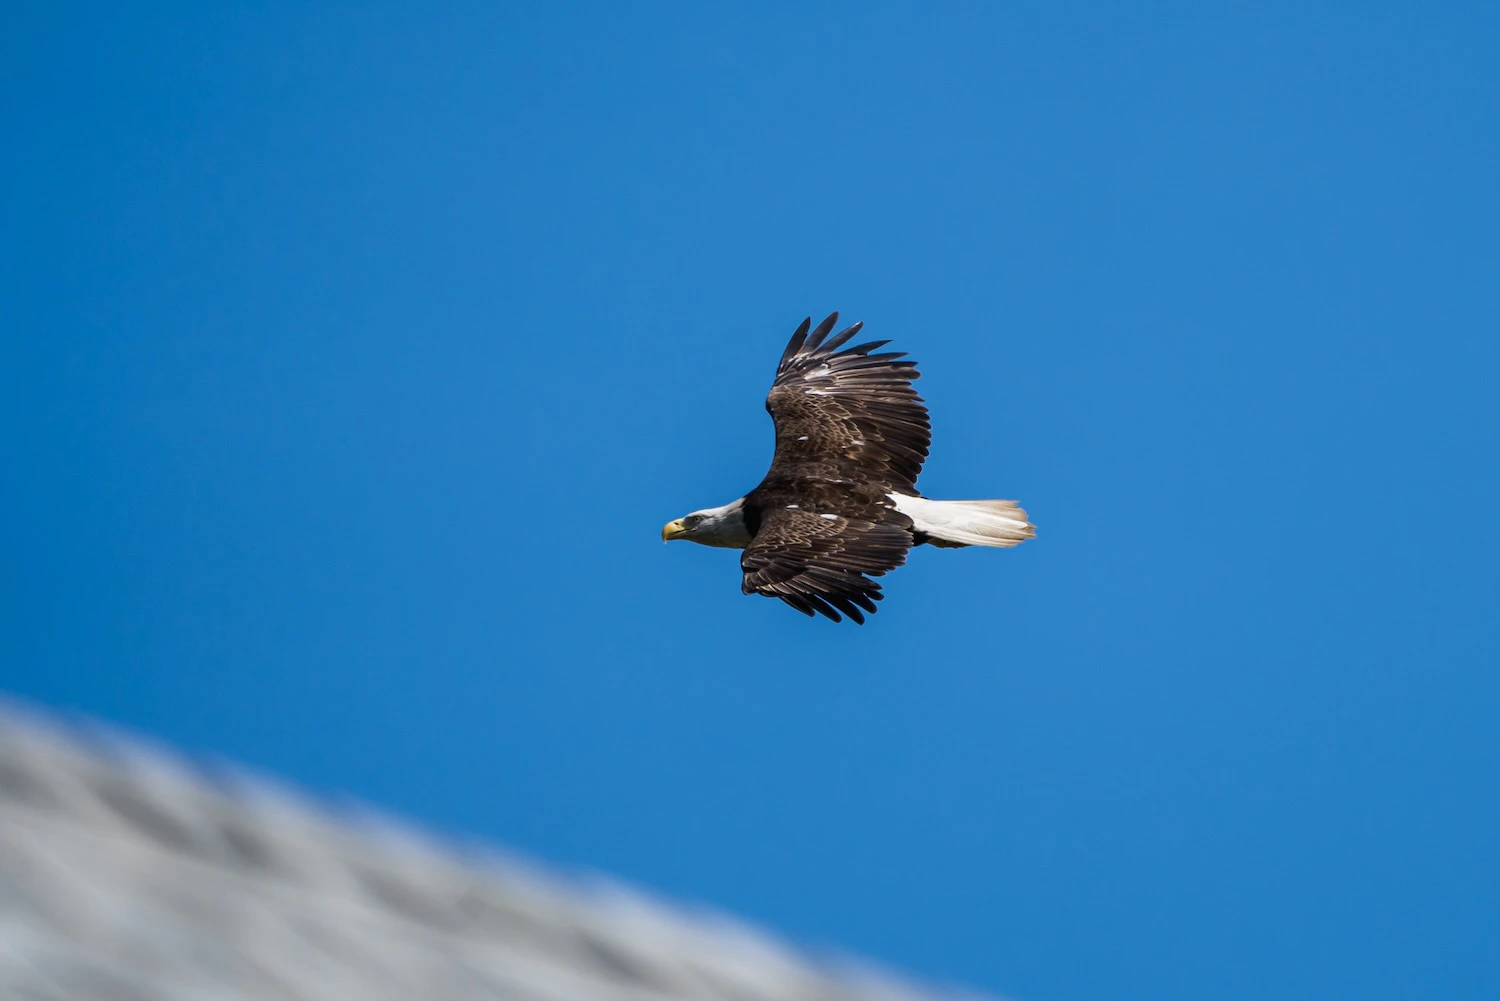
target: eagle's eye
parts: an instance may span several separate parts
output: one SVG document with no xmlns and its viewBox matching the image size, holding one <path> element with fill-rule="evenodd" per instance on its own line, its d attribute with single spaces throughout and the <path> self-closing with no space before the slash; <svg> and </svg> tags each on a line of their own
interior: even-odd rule
<svg viewBox="0 0 1500 1001">
<path fill-rule="evenodd" d="M 684 527 L 689 530 L 694 530 L 703 522 L 703 516 L 695 514 L 686 517 L 683 521 Z"/>
</svg>

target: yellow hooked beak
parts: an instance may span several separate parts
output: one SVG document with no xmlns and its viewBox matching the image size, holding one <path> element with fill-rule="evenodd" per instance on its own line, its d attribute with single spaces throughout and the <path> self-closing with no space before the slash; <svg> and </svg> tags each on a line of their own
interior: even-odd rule
<svg viewBox="0 0 1500 1001">
<path fill-rule="evenodd" d="M 683 523 L 683 519 L 676 519 L 666 524 L 662 530 L 662 540 L 665 542 L 684 537 L 689 533 Z"/>
</svg>

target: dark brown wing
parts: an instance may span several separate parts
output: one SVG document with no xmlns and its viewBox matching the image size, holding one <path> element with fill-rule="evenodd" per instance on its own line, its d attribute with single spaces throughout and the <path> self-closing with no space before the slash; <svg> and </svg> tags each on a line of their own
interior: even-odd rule
<svg viewBox="0 0 1500 1001">
<path fill-rule="evenodd" d="M 915 364 L 899 352 L 871 353 L 889 342 L 878 341 L 842 348 L 863 326 L 858 322 L 829 337 L 839 315 L 834 312 L 809 333 L 810 319 L 804 321 L 790 339 L 765 404 L 777 427 L 775 455 L 768 478 L 815 477 L 879 483 L 888 489 L 912 493 L 930 445 L 930 425 L 925 405 L 910 383 L 920 377 Z"/>
<path fill-rule="evenodd" d="M 809 616 L 818 613 L 840 622 L 840 611 L 857 623 L 864 623 L 863 611 L 873 613 L 882 596 L 880 585 L 870 579 L 902 564 L 913 539 L 906 516 L 879 508 L 872 512 L 875 518 L 890 517 L 889 521 L 830 514 L 781 505 L 765 510 L 752 543 L 742 552 L 743 591 L 776 597 Z"/>
</svg>

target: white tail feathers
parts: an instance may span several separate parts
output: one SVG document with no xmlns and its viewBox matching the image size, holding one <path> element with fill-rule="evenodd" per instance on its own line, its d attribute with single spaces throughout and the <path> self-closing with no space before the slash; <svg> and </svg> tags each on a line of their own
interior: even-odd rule
<svg viewBox="0 0 1500 1001">
<path fill-rule="evenodd" d="M 972 545 L 996 547 L 1012 547 L 1035 536 L 1035 527 L 1028 522 L 1026 512 L 1013 500 L 972 500 L 944 501 L 893 493 L 891 497 L 897 509 L 911 518 L 915 529 L 929 537 L 929 541 L 938 546 L 957 546 Z"/>
</svg>

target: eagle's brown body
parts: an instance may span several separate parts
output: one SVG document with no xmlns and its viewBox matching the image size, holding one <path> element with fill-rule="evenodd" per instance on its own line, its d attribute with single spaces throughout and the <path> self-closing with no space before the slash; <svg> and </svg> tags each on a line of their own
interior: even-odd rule
<svg viewBox="0 0 1500 1001">
<path fill-rule="evenodd" d="M 925 404 L 911 385 L 919 376 L 916 365 L 897 352 L 876 353 L 888 340 L 843 347 L 863 326 L 858 322 L 831 336 L 837 312 L 813 329 L 806 319 L 790 339 L 766 402 L 776 428 L 775 456 L 764 480 L 737 503 L 692 514 L 665 527 L 663 538 L 686 538 L 712 545 L 742 546 L 743 591 L 777 597 L 806 614 L 820 613 L 837 621 L 841 613 L 861 624 L 883 594 L 873 578 L 901 565 L 912 545 L 1014 545 L 1035 534 L 1021 510 L 1009 501 L 942 502 L 923 499 L 915 486 L 930 445 L 930 426 Z"/>
</svg>

